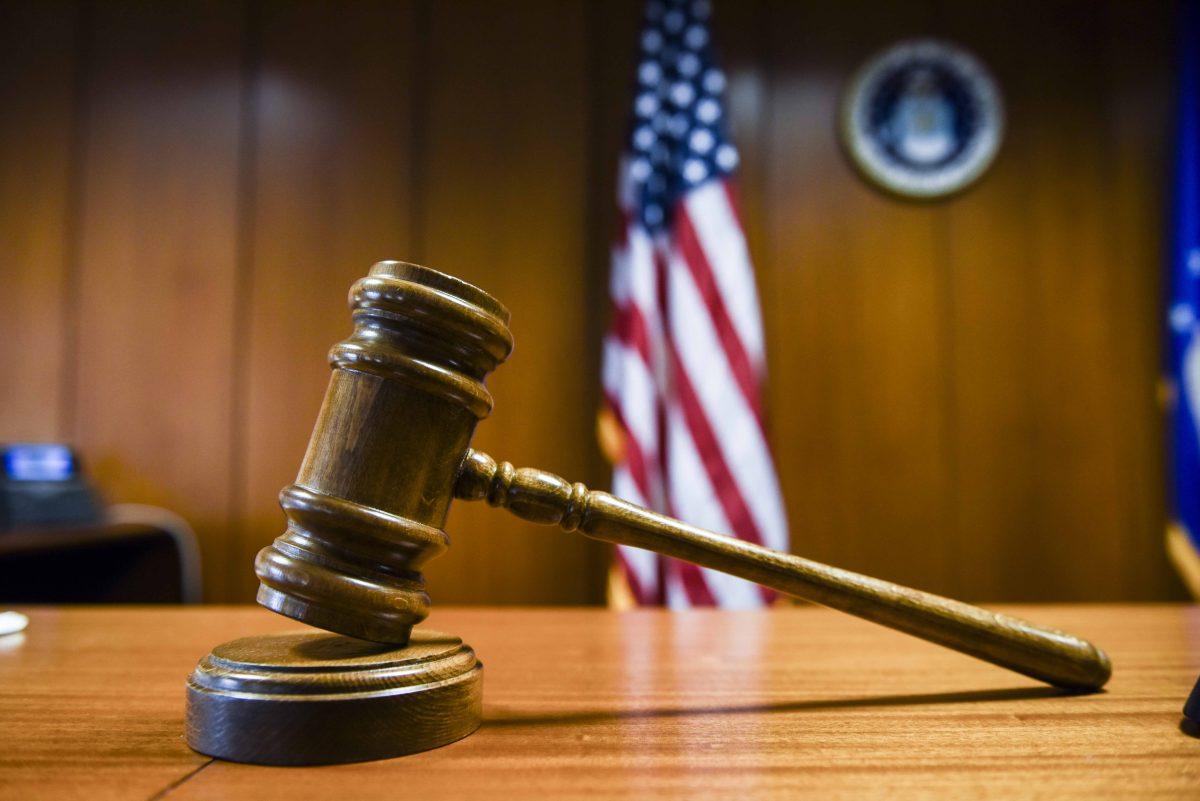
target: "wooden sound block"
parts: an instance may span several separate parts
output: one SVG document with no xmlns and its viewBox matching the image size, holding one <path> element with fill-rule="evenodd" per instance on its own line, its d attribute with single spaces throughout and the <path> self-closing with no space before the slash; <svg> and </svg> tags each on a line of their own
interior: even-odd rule
<svg viewBox="0 0 1200 801">
<path fill-rule="evenodd" d="M 343 763 L 392 757 L 444 746 L 473 732 L 481 723 L 482 667 L 473 650 L 455 636 L 416 628 L 407 646 L 399 647 L 369 642 L 321 631 L 246 637 L 219 645 L 197 665 L 187 685 L 187 742 L 196 751 L 227 760 L 268 765 L 302 765 Z"/>
</svg>

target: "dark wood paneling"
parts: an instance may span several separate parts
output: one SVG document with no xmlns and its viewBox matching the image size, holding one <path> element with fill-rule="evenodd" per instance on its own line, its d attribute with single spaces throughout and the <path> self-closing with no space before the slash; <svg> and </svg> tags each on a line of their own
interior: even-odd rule
<svg viewBox="0 0 1200 801">
<path fill-rule="evenodd" d="M 900 37 L 922 33 L 931 15 L 928 5 L 893 6 L 864 2 L 844 4 L 773 4 L 770 11 L 771 106 L 769 151 L 767 245 L 759 266 L 767 338 L 774 445 L 792 523 L 792 548 L 811 557 L 931 588 L 945 588 L 953 571 L 949 521 L 952 480 L 948 451 L 951 432 L 944 391 L 948 352 L 943 276 L 936 207 L 898 202 L 873 190 L 855 175 L 840 151 L 835 125 L 842 89 L 853 70 L 874 51 Z"/>
<path fill-rule="evenodd" d="M 70 337 L 68 262 L 71 234 L 68 224 L 75 133 L 74 80 L 79 56 L 79 9 L 68 3 L 0 3 L 0 156 L 0 239 L 3 249 L 0 312 L 0 441 L 53 439 L 63 434 L 64 374 Z"/>
<path fill-rule="evenodd" d="M 349 329 L 344 290 L 378 258 L 417 259 L 481 284 L 513 308 L 517 351 L 491 382 L 498 405 L 476 440 L 494 455 L 604 485 L 593 429 L 617 153 L 624 133 L 639 3 L 413 3 L 98 3 L 84 15 L 74 4 L 10 3 L 1 6 L 0 228 L 6 245 L 0 315 L 0 386 L 0 439 L 66 436 L 78 442 L 110 499 L 157 502 L 184 513 L 202 534 L 210 600 L 250 600 L 252 553 L 280 529 L 275 492 L 295 475 L 327 377 L 324 352 Z M 743 160 L 740 194 L 767 327 L 770 426 L 797 552 L 927 588 L 983 599 L 1162 598 L 1177 590 L 1161 556 L 1162 462 L 1155 380 L 1158 371 L 1172 5 L 1064 0 L 1032 6 L 923 0 L 907 3 L 716 2 L 715 26 L 730 78 L 729 112 Z M 902 36 L 943 35 L 977 52 L 996 73 L 1009 108 L 1009 132 L 994 170 L 974 189 L 946 201 L 919 205 L 884 197 L 853 174 L 836 141 L 836 108 L 846 80 L 867 55 Z M 455 545 L 428 570 L 437 602 L 597 602 L 605 549 L 460 503 L 448 523 Z"/>
<path fill-rule="evenodd" d="M 589 478 L 596 399 L 586 390 L 595 383 L 588 375 L 599 340 L 587 324 L 586 307 L 606 300 L 589 293 L 581 278 L 587 258 L 588 94 L 585 16 L 583 3 L 509 4 L 475 2 L 431 4 L 428 32 L 429 61 L 422 203 L 422 259 L 430 265 L 468 279 L 500 298 L 513 312 L 514 355 L 489 381 L 497 405 L 493 416 L 480 426 L 475 445 L 501 459 L 542 466 L 583 480 Z M 562 603 L 600 601 L 600 548 L 580 537 L 555 534 L 478 505 L 460 503 L 452 508 L 448 526 L 454 545 L 426 571 L 436 602 Z"/>
<path fill-rule="evenodd" d="M 1110 298 L 1113 322 L 1111 369 L 1114 379 L 1113 414 L 1120 423 L 1116 458 L 1120 480 L 1126 488 L 1126 504 L 1116 530 L 1126 562 L 1118 573 L 1122 598 L 1157 599 L 1166 592 L 1182 599 L 1183 590 L 1161 547 L 1165 501 L 1166 461 L 1159 445 L 1164 436 L 1157 388 L 1162 358 L 1160 350 L 1165 289 L 1158 265 L 1165 265 L 1171 167 L 1168 130 L 1172 127 L 1173 2 L 1141 4 L 1110 0 L 1106 30 L 1111 89 L 1106 98 L 1106 129 L 1112 148 L 1110 202 L 1114 205 L 1110 223 L 1117 266 Z"/>
<path fill-rule="evenodd" d="M 294 480 L 328 381 L 327 349 L 351 330 L 346 291 L 376 261 L 387 258 L 412 260 L 412 92 L 417 63 L 414 53 L 414 3 L 359 3 L 350 14 L 342 3 L 267 3 L 254 24 L 261 56 L 254 61 L 252 102 L 247 107 L 254 139 L 243 258 L 242 319 L 244 338 L 238 391 L 244 405 L 237 452 L 241 463 L 237 483 L 239 536 L 231 567 L 236 573 L 238 598 L 251 598 L 258 584 L 250 567 L 256 552 L 281 532 L 284 520 L 275 498 L 280 489 Z"/>
<path fill-rule="evenodd" d="M 238 139 L 242 13 L 237 4 L 102 3 L 95 6 L 86 108 L 79 285 L 74 428 L 68 432 L 91 461 L 93 475 L 111 500 L 159 503 L 187 517 L 200 534 L 208 599 L 228 598 L 231 547 L 230 488 L 233 374 L 235 317 Z"/>
<path fill-rule="evenodd" d="M 1002 2 L 969 10 L 949 7 L 941 17 L 943 34 L 957 40 L 976 31 L 971 44 L 1002 84 L 1008 123 L 1002 149 L 990 173 L 978 185 L 945 206 L 948 278 L 955 343 L 950 381 L 956 413 L 956 497 L 952 500 L 958 539 L 959 586 L 969 586 L 974 597 L 988 598 L 1003 592 L 1005 577 L 1025 550 L 1045 538 L 1046 524 L 1039 498 L 1044 478 L 1037 458 L 1044 436 L 1036 388 L 1044 322 L 1035 295 L 1039 275 L 1031 226 L 1032 175 L 1026 174 L 1036 145 L 1057 122 L 1040 116 L 1031 106 L 1030 85 L 1038 79 L 1021 66 L 1037 43 L 1025 45 L 1026 33 L 1002 22 L 1010 17 Z"/>
<path fill-rule="evenodd" d="M 1166 588 L 1161 544 L 1161 452 L 1153 402 L 1158 334 L 1161 210 L 1165 116 L 1165 64 L 1140 62 L 1167 40 L 1163 5 L 1147 4 L 1135 26 L 1145 38 L 1112 37 L 1106 13 L 1082 13 L 1078 2 L 1048 3 L 1028 10 L 1014 26 L 1010 3 L 946 4 L 943 12 L 947 34 L 977 51 L 993 69 L 1007 96 L 1008 134 L 995 168 L 980 186 L 946 206 L 949 287 L 952 299 L 953 397 L 956 425 L 958 591 L 989 599 L 1159 598 Z M 1141 77 L 1131 87 L 1125 72 L 1135 61 Z M 1115 145 L 1132 134 L 1137 145 Z"/>
</svg>

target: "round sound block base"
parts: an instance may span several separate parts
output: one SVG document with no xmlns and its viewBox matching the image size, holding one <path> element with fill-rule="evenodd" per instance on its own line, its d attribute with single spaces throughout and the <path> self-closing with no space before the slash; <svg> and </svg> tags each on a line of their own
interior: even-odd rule
<svg viewBox="0 0 1200 801">
<path fill-rule="evenodd" d="M 187 743 L 196 751 L 226 760 L 267 765 L 305 765 L 341 763 L 387 758 L 435 748 L 459 740 L 477 729 L 481 721 L 482 667 L 471 648 L 452 635 L 416 629 L 405 647 L 379 644 L 319 631 L 248 637 L 221 644 L 198 663 L 187 684 Z"/>
</svg>

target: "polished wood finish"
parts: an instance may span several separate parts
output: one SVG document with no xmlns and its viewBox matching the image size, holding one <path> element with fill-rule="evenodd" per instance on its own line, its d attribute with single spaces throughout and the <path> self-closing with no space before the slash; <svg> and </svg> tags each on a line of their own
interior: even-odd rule
<svg viewBox="0 0 1200 801">
<path fill-rule="evenodd" d="M 1078 631 L 1109 646 L 1117 672 L 1104 694 L 1069 696 L 986 665 L 820 608 L 778 609 L 767 613 L 541 610 L 435 609 L 427 625 L 463 635 L 487 667 L 482 729 L 452 746 L 398 759 L 329 768 L 272 769 L 209 760 L 188 749 L 184 739 L 183 679 L 214 643 L 242 636 L 303 629 L 261 609 L 36 609 L 21 642 L 0 649 L 0 798 L 28 801 L 80 796 L 97 799 L 319 799 L 352 795 L 357 799 L 434 798 L 740 798 L 917 799 L 978 797 L 1080 799 L 1189 798 L 1200 783 L 1200 742 L 1178 731 L 1182 705 L 1200 670 L 1193 634 L 1200 626 L 1200 607 L 1132 606 L 1004 607 L 1005 612 Z"/>
<path fill-rule="evenodd" d="M 493 382 L 500 412 L 477 433 L 480 449 L 603 486 L 607 474 L 591 441 L 613 213 L 613 177 L 628 113 L 639 1 L 270 3 L 45 2 L 4 2 L 5 113 L 0 116 L 0 225 L 9 248 L 0 267 L 0 371 L 22 379 L 0 383 L 0 439 L 62 437 L 82 443 L 110 500 L 164 503 L 186 514 L 203 538 L 208 600 L 251 599 L 255 584 L 248 557 L 279 532 L 275 490 L 292 479 L 327 376 L 309 369 L 328 344 L 347 334 L 339 293 L 369 262 L 407 257 L 447 268 L 511 298 L 538 298 L 512 322 L 523 353 Z M 717 0 L 713 31 L 729 69 L 730 117 L 743 159 L 738 191 L 765 310 L 770 434 L 798 553 L 945 594 L 982 599 L 1155 599 L 1181 593 L 1162 554 L 1162 441 L 1156 403 L 1173 3 L 1014 2 Z M 918 208 L 879 197 L 848 168 L 834 135 L 833 117 L 845 77 L 876 48 L 910 34 L 943 35 L 977 52 L 997 76 L 1009 110 L 1008 134 L 993 170 L 974 188 L 948 202 Z M 459 504 L 450 523 L 461 544 L 429 567 L 430 588 L 440 602 L 599 603 L 606 550 L 582 537 L 545 547 L 532 525 Z M 181 133 L 176 111 L 194 107 Z"/>
<path fill-rule="evenodd" d="M 490 505 L 505 508 L 532 522 L 552 524 L 605 541 L 646 549 L 721 571 L 893 628 L 1007 668 L 1067 690 L 1089 692 L 1102 688 L 1111 676 L 1110 658 L 1094 645 L 1077 637 L 956 601 L 843 570 L 694 527 L 643 508 L 605 492 L 596 492 L 543 471 L 515 467 L 473 450 L 468 453 L 454 491 L 458 498 L 487 501 Z"/>
<path fill-rule="evenodd" d="M 270 765 L 321 765 L 389 758 L 447 745 L 475 731 L 481 723 L 482 667 L 472 650 L 458 638 L 422 627 L 405 646 L 382 645 L 339 635 L 313 631 L 243 637 L 218 646 L 196 666 L 187 684 L 186 732 L 189 746 L 200 753 L 235 762 Z"/>
</svg>

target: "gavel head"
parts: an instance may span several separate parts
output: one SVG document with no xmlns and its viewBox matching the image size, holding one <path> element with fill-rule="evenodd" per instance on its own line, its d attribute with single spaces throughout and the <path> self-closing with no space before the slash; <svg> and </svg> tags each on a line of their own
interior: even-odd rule
<svg viewBox="0 0 1200 801">
<path fill-rule="evenodd" d="M 254 567 L 260 580 L 258 601 L 269 609 L 312 625 L 365 640 L 406 644 L 412 626 L 427 617 L 430 603 L 419 568 L 449 546 L 443 527 L 458 471 L 477 422 L 491 412 L 492 400 L 483 379 L 510 354 L 512 346 L 508 310 L 482 290 L 450 276 L 416 265 L 390 261 L 377 263 L 349 292 L 355 330 L 350 337 L 334 346 L 328 355 L 333 369 L 325 399 L 296 482 L 281 491 L 281 504 L 288 520 L 286 532 L 259 553 Z"/>
</svg>

